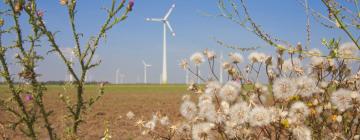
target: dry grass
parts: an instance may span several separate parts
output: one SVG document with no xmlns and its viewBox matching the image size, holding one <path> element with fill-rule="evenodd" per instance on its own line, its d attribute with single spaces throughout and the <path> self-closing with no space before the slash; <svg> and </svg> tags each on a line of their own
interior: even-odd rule
<svg viewBox="0 0 360 140">
<path fill-rule="evenodd" d="M 133 111 L 137 117 L 143 116 L 145 120 L 150 118 L 153 113 L 159 111 L 163 114 L 168 115 L 171 119 L 181 120 L 181 117 L 179 113 L 179 105 L 181 102 L 181 96 L 187 93 L 185 85 L 107 85 L 105 88 L 105 94 L 86 114 L 86 121 L 81 125 L 80 132 L 80 139 L 97 140 L 102 137 L 105 129 L 105 122 L 108 121 L 111 135 L 115 139 L 144 139 L 140 134 L 137 127 L 133 126 L 135 120 L 131 121 L 127 119 L 125 114 L 129 111 Z M 63 137 L 66 130 L 66 112 L 64 103 L 59 98 L 60 93 L 67 95 L 75 94 L 73 86 L 62 86 L 48 85 L 45 97 L 45 103 L 50 110 L 54 110 L 51 119 L 55 120 L 54 127 L 59 134 Z M 95 96 L 98 94 L 98 85 L 88 85 L 86 88 L 86 97 Z M 6 135 L 12 139 L 24 139 L 24 136 L 18 130 L 14 132 L 9 129 L 6 130 Z M 0 122 L 5 123 L 12 120 L 13 117 L 6 115 L 4 111 L 0 109 Z M 1 86 L 0 91 L 0 97 L 4 98 L 10 94 L 7 90 L 5 86 Z M 46 138 L 46 133 L 42 132 L 40 133 L 41 128 L 37 128 L 40 134 L 40 137 Z"/>
</svg>

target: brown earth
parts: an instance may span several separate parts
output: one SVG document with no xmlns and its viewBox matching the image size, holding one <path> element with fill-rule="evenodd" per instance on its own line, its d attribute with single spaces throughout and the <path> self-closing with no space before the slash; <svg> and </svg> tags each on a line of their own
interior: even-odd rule
<svg viewBox="0 0 360 140">
<path fill-rule="evenodd" d="M 161 114 L 169 116 L 170 120 L 180 120 L 182 119 L 179 113 L 179 108 L 181 101 L 181 97 L 187 93 L 185 85 L 168 85 L 164 86 L 160 85 L 110 85 L 105 87 L 105 95 L 97 102 L 93 105 L 91 109 L 86 112 L 85 118 L 85 122 L 81 124 L 79 134 L 79 139 L 90 140 L 99 140 L 104 134 L 105 129 L 108 128 L 113 139 L 119 140 L 136 139 L 149 139 L 142 136 L 139 128 L 135 126 L 135 121 L 141 117 L 145 120 L 149 120 L 154 112 L 160 112 Z M 64 139 L 66 132 L 66 127 L 69 122 L 66 118 L 67 114 L 68 114 L 64 104 L 59 97 L 60 93 L 72 96 L 75 94 L 73 86 L 56 86 L 52 85 L 47 87 L 47 91 L 44 97 L 45 104 L 48 110 L 53 110 L 54 112 L 51 116 L 53 127 L 60 136 L 60 137 Z M 17 128 L 14 132 L 8 128 L 5 128 L 5 135 L 11 139 L 27 139 Z M 15 118 L 10 115 L 2 109 L 0 111 L 0 124 L 9 124 L 9 121 L 14 121 Z M 87 98 L 98 95 L 98 86 L 94 85 L 86 86 L 85 95 Z M 37 129 L 40 139 L 47 139 L 45 128 L 41 128 L 41 124 L 37 124 Z M 9 96 L 9 92 L 5 86 L 1 86 L 0 91 L 0 98 L 5 98 Z M 136 116 L 136 118 L 132 120 L 126 119 L 126 112 L 133 111 Z M 0 134 L 4 132 L 4 130 L 0 128 Z"/>
</svg>

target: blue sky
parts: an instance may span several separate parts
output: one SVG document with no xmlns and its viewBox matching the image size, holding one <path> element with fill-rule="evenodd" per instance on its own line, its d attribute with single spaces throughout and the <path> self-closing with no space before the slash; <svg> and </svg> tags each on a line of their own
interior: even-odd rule
<svg viewBox="0 0 360 140">
<path fill-rule="evenodd" d="M 174 83 L 184 82 L 185 78 L 185 72 L 178 67 L 179 61 L 184 58 L 188 58 L 192 53 L 208 48 L 217 52 L 227 53 L 233 51 L 219 46 L 212 38 L 214 37 L 224 41 L 229 44 L 236 45 L 241 47 L 264 46 L 260 50 L 271 54 L 275 51 L 254 35 L 237 25 L 226 19 L 206 16 L 202 13 L 207 13 L 216 15 L 220 12 L 217 7 L 217 0 L 182 0 L 135 0 L 135 5 L 133 11 L 125 22 L 119 24 L 108 33 L 106 41 L 102 43 L 97 53 L 102 62 L 100 66 L 90 72 L 90 79 L 114 82 L 116 69 L 120 69 L 121 73 L 126 74 L 125 82 L 132 82 L 143 81 L 143 66 L 141 61 L 144 60 L 153 66 L 148 69 L 148 81 L 156 83 L 160 80 L 162 61 L 162 24 L 154 22 L 146 22 L 144 18 L 151 17 L 163 17 L 172 4 L 175 2 L 176 6 L 170 18 L 170 22 L 176 33 L 176 37 L 168 36 L 168 66 L 169 82 Z M 264 30 L 273 35 L 294 44 L 298 42 L 305 44 L 306 34 L 305 28 L 306 18 L 304 9 L 297 0 L 247 0 L 249 12 L 256 22 L 262 25 Z M 105 18 L 105 11 L 100 8 L 110 6 L 110 0 L 79 0 L 78 4 L 77 23 L 78 31 L 84 34 L 82 41 L 83 46 L 90 36 L 96 35 Z M 60 45 L 64 47 L 70 47 L 74 46 L 68 21 L 66 8 L 60 5 L 58 0 L 38 0 L 40 6 L 45 12 L 45 21 L 51 30 L 56 31 L 60 31 L 57 35 L 57 40 Z M 48 43 L 44 43 L 40 50 L 46 59 L 40 63 L 38 70 L 42 75 L 41 80 L 64 80 L 66 72 L 64 65 L 55 54 L 46 54 L 46 51 L 50 50 Z M 326 29 L 311 19 L 312 47 L 321 47 L 321 38 L 341 37 L 346 40 L 345 34 L 338 30 L 330 30 Z M 310 7 L 324 13 L 326 9 L 319 1 L 310 1 Z M 206 75 L 207 66 L 203 64 L 202 69 Z M 3 2 L 1 4 L 0 8 L 4 8 Z M 15 64 L 13 64 L 14 70 L 16 70 Z M 11 19 L 5 18 L 6 22 Z"/>
</svg>

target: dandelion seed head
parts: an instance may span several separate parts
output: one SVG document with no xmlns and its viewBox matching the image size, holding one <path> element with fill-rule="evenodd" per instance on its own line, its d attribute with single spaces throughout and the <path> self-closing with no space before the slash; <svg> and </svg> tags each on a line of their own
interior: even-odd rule
<svg viewBox="0 0 360 140">
<path fill-rule="evenodd" d="M 250 111 L 251 110 L 249 105 L 248 104 L 244 102 L 239 102 L 241 103 L 237 103 L 232 106 L 231 107 L 229 112 L 230 116 L 230 120 L 235 123 L 239 125 L 242 124 L 243 124 L 248 121 L 249 117 L 248 119 L 248 114 Z"/>
<path fill-rule="evenodd" d="M 149 121 L 146 123 L 145 123 L 144 127 L 150 130 L 154 130 L 156 126 L 156 121 L 152 120 L 150 121 Z"/>
<path fill-rule="evenodd" d="M 279 78 L 274 81 L 273 89 L 274 95 L 276 99 L 288 99 L 296 94 L 296 86 L 291 79 L 287 78 Z"/>
<path fill-rule="evenodd" d="M 289 59 L 285 60 L 282 66 L 282 70 L 285 72 L 295 71 L 299 69 L 301 69 L 301 60 L 297 58 L 291 58 L 293 59 Z"/>
<path fill-rule="evenodd" d="M 239 83 L 232 81 L 227 82 L 222 88 L 221 87 L 220 93 L 219 95 L 221 99 L 228 102 L 232 102 L 235 101 L 238 96 L 241 89 L 241 85 Z"/>
<path fill-rule="evenodd" d="M 351 97 L 352 91 L 345 89 L 340 89 L 332 93 L 331 98 L 331 103 L 336 106 L 339 111 L 345 111 L 345 110 L 350 108 L 354 106 L 353 105 L 351 101 L 352 99 Z"/>
<path fill-rule="evenodd" d="M 208 58 L 206 59 L 212 60 L 216 58 L 216 53 L 214 51 L 210 51 L 206 49 L 204 52 L 204 55 Z"/>
<path fill-rule="evenodd" d="M 129 120 L 130 118 L 130 120 L 134 118 L 135 114 L 131 111 L 129 111 L 126 115 Z"/>
<path fill-rule="evenodd" d="M 312 139 L 311 134 L 311 130 L 305 126 L 298 126 L 294 128 L 293 127 L 292 132 L 294 136 L 297 140 L 310 140 Z"/>
<path fill-rule="evenodd" d="M 180 112 L 182 116 L 189 120 L 191 120 L 195 118 L 197 113 L 197 108 L 195 104 L 196 103 L 194 103 L 190 101 L 184 101 L 180 107 Z"/>
<path fill-rule="evenodd" d="M 223 62 L 222 65 L 223 69 L 229 70 L 228 69 L 232 68 L 231 64 L 228 62 Z"/>
<path fill-rule="evenodd" d="M 233 64 L 234 63 L 242 63 L 243 61 L 243 56 L 241 54 L 237 53 L 230 53 L 229 56 Z"/>
<path fill-rule="evenodd" d="M 189 124 L 185 123 L 183 124 L 181 124 L 179 128 L 180 129 L 177 129 L 178 132 L 184 134 L 190 134 L 191 132 L 191 126 Z"/>
<path fill-rule="evenodd" d="M 248 59 L 249 59 L 251 63 L 255 63 L 259 62 L 260 63 L 264 63 L 268 57 L 266 54 L 257 52 L 253 52 L 249 54 Z"/>
<path fill-rule="evenodd" d="M 181 69 L 186 70 L 188 67 L 189 66 L 187 61 L 188 60 L 184 59 L 182 60 L 181 60 L 179 65 Z"/>
<path fill-rule="evenodd" d="M 222 101 L 220 105 L 221 105 L 221 108 L 224 114 L 228 114 L 230 110 L 230 104 L 228 102 L 224 101 Z"/>
<path fill-rule="evenodd" d="M 169 116 L 165 116 L 161 118 L 160 119 L 160 124 L 164 126 L 166 126 L 170 125 L 170 121 L 168 117 Z"/>
<path fill-rule="evenodd" d="M 199 65 L 205 61 L 204 58 L 203 54 L 199 52 L 197 52 L 193 54 L 190 58 L 190 59 L 195 65 Z"/>
<path fill-rule="evenodd" d="M 318 89 L 316 85 L 317 85 L 315 80 L 314 79 L 307 76 L 302 76 L 300 77 L 295 79 L 297 87 L 297 91 L 298 95 L 305 97 L 309 97 L 313 95 L 313 93 L 317 91 L 317 89 Z"/>
<path fill-rule="evenodd" d="M 192 131 L 192 139 L 195 140 L 210 140 L 214 139 L 214 137 L 211 132 L 211 129 L 215 127 L 216 126 L 212 123 L 208 123 L 204 122 L 206 123 L 199 123 L 194 125 Z"/>
<path fill-rule="evenodd" d="M 298 102 L 293 103 L 290 108 L 289 113 L 289 117 L 303 120 L 310 114 L 310 112 L 309 108 L 305 105 L 306 104 L 300 101 L 296 101 Z"/>
<path fill-rule="evenodd" d="M 218 81 L 211 81 L 207 83 L 205 91 L 205 94 L 209 95 L 214 96 L 214 94 L 218 94 L 218 93 L 220 90 L 222 86 Z"/>
<path fill-rule="evenodd" d="M 258 107 L 254 107 L 250 112 L 249 115 L 249 121 L 250 125 L 255 127 L 258 126 L 263 126 L 267 125 L 271 123 L 271 113 L 267 108 L 260 106 L 256 106 Z"/>
<path fill-rule="evenodd" d="M 205 94 L 201 94 L 203 95 L 199 96 L 198 100 L 199 98 L 199 102 L 197 103 L 202 104 L 210 103 L 210 105 L 213 101 L 213 99 L 211 95 Z"/>
<path fill-rule="evenodd" d="M 358 49 L 355 44 L 356 43 L 350 42 L 346 42 L 348 43 L 344 43 L 339 46 L 339 50 L 338 51 L 339 57 L 344 58 L 352 58 L 357 56 Z"/>
<path fill-rule="evenodd" d="M 199 104 L 199 111 L 198 116 L 202 118 L 205 118 L 207 121 L 212 122 L 216 122 L 217 120 L 217 115 L 215 107 L 215 105 L 211 103 L 201 103 L 203 104 Z"/>
</svg>

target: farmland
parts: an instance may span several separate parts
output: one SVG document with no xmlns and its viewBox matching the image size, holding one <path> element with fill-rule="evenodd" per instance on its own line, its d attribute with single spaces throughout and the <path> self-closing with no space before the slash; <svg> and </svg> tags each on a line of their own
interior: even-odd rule
<svg viewBox="0 0 360 140">
<path fill-rule="evenodd" d="M 145 117 L 143 119 L 149 119 L 153 113 L 158 111 L 169 116 L 170 120 L 174 118 L 181 121 L 181 117 L 179 113 L 179 105 L 181 102 L 181 96 L 187 93 L 186 89 L 186 85 L 105 85 L 105 95 L 99 100 L 101 101 L 95 103 L 90 110 L 86 112 L 85 118 L 85 122 L 81 124 L 80 132 L 79 136 L 83 139 L 100 139 L 103 135 L 104 131 L 107 125 L 111 135 L 115 139 L 142 139 L 137 127 L 133 126 L 136 120 L 128 120 L 125 114 L 129 111 L 133 111 L 137 118 Z M 63 135 L 66 134 L 66 119 L 67 111 L 64 103 L 60 100 L 59 95 L 61 94 L 69 96 L 75 95 L 75 90 L 73 86 L 53 85 L 46 85 L 47 89 L 44 97 L 45 104 L 49 109 L 54 111 L 50 118 L 56 122 L 53 126 L 58 133 Z M 98 85 L 87 85 L 85 89 L 85 97 L 87 98 L 97 96 L 99 87 Z M 6 128 L 6 136 L 16 139 L 21 139 L 25 137 L 18 131 L 13 132 Z M 3 110 L 0 110 L 0 122 L 5 123 L 8 121 L 14 121 L 12 116 L 4 116 Z M 0 89 L 0 96 L 3 98 L 9 96 L 9 93 L 6 87 L 2 85 Z M 46 133 L 41 133 L 42 137 L 46 139 Z M 38 132 L 42 130 L 41 128 L 37 128 Z"/>
</svg>

